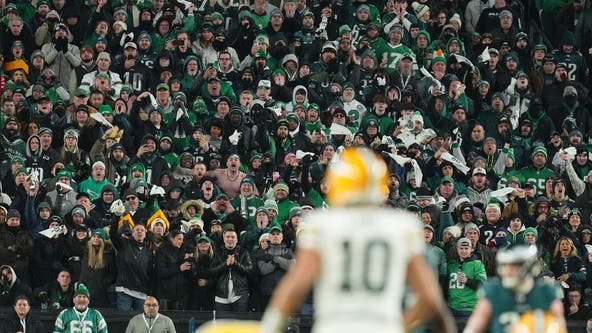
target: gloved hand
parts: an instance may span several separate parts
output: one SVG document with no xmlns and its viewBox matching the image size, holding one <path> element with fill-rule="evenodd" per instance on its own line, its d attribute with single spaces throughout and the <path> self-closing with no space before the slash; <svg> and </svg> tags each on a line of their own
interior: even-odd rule
<svg viewBox="0 0 592 333">
<path fill-rule="evenodd" d="M 54 112 L 59 116 L 57 117 L 63 118 L 65 116 L 66 112 L 66 108 L 60 106 L 58 107 L 54 107 Z"/>
<path fill-rule="evenodd" d="M 509 130 L 504 132 L 503 131 L 503 136 L 502 136 L 504 143 L 508 143 L 511 144 L 512 142 L 512 134 Z"/>
<path fill-rule="evenodd" d="M 186 117 L 188 116 L 187 113 L 186 108 L 182 106 L 180 106 L 177 110 L 176 115 L 176 119 L 177 121 L 181 119 L 182 117 Z"/>
<path fill-rule="evenodd" d="M 376 78 L 376 81 L 379 87 L 382 87 L 386 85 L 386 78 L 385 78 L 381 76 L 380 76 Z"/>
<path fill-rule="evenodd" d="M 59 51 L 66 52 L 67 50 L 67 39 L 65 38 L 58 38 L 55 40 L 56 50 Z"/>
<path fill-rule="evenodd" d="M 126 209 L 121 199 L 114 201 L 111 206 L 109 210 L 117 216 L 122 216 L 125 212 Z"/>
<path fill-rule="evenodd" d="M 52 79 L 52 84 L 56 89 L 60 87 L 61 85 L 61 83 L 58 77 L 56 76 L 55 75 Z"/>
<path fill-rule="evenodd" d="M 166 195 L 166 191 L 162 187 L 154 185 L 153 185 L 151 189 L 149 194 L 152 195 L 157 195 L 162 196 Z"/>
<path fill-rule="evenodd" d="M 237 131 L 239 130 L 235 130 L 233 134 L 231 136 L 230 134 L 229 140 L 231 144 L 235 146 L 238 145 L 239 139 L 240 141 L 241 133 Z"/>
</svg>

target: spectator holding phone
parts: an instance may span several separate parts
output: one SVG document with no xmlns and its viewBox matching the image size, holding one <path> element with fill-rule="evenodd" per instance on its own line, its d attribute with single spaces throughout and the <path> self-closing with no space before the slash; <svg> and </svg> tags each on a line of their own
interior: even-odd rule
<svg viewBox="0 0 592 333">
<path fill-rule="evenodd" d="M 167 241 L 164 246 L 157 251 L 155 261 L 155 293 L 160 301 L 163 310 L 181 310 L 185 309 L 188 303 L 188 292 L 187 288 L 191 272 L 193 257 L 193 253 L 186 252 L 183 246 L 184 234 L 177 230 L 173 230 L 169 233 Z"/>
</svg>

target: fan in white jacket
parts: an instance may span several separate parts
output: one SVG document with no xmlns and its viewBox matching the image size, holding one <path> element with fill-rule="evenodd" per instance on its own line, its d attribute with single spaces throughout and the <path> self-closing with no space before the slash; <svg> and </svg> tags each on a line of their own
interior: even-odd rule
<svg viewBox="0 0 592 333">
<path fill-rule="evenodd" d="M 423 116 L 417 112 L 413 114 L 411 119 L 412 121 L 413 127 L 404 126 L 397 138 L 402 140 L 406 147 L 408 147 L 414 143 L 418 143 L 423 146 L 430 139 L 436 136 L 435 130 L 424 128 L 424 123 Z"/>
</svg>

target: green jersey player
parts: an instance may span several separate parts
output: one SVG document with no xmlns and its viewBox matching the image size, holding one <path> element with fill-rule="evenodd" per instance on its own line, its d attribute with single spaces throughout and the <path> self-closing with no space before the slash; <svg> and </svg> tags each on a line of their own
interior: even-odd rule
<svg viewBox="0 0 592 333">
<path fill-rule="evenodd" d="M 566 332 L 566 328 L 563 313 L 563 306 L 560 300 L 562 293 L 559 287 L 536 278 L 540 272 L 540 268 L 536 246 L 532 245 L 520 245 L 501 250 L 497 253 L 497 263 L 499 279 L 495 279 L 487 282 L 480 291 L 481 297 L 473 313 L 469 319 L 463 333 L 475 333 L 482 332 L 501 333 L 510 332 L 521 316 L 528 311 L 543 311 L 551 314 L 558 328 L 557 332 Z"/>
</svg>

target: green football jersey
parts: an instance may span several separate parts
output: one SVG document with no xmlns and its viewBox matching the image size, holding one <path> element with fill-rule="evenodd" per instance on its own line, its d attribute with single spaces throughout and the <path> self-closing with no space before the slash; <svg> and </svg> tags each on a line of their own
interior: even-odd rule
<svg viewBox="0 0 592 333">
<path fill-rule="evenodd" d="M 528 294 L 523 297 L 519 297 L 511 291 L 503 287 L 500 280 L 496 278 L 485 283 L 479 291 L 479 295 L 486 298 L 491 304 L 492 314 L 489 327 L 489 333 L 504 333 L 509 332 L 512 327 L 522 314 L 530 310 L 539 310 L 548 311 L 553 301 L 563 297 L 561 288 L 553 284 L 546 283 L 542 280 L 537 280 L 533 288 Z"/>
<path fill-rule="evenodd" d="M 62 311 L 58 316 L 55 323 L 54 333 L 107 333 L 108 331 L 106 322 L 101 314 L 97 310 L 89 308 L 85 312 L 81 313 L 72 308 L 69 308 Z"/>
<path fill-rule="evenodd" d="M 460 311 L 473 311 L 478 300 L 477 292 L 477 288 L 473 289 L 465 284 L 459 281 L 459 277 L 461 273 L 465 274 L 468 280 L 478 281 L 483 282 L 487 280 L 487 277 L 484 265 L 480 260 L 468 260 L 461 263 L 457 260 L 452 260 L 448 265 L 448 304 L 450 308 Z"/>
<path fill-rule="evenodd" d="M 250 224 L 254 224 L 256 219 L 256 212 L 257 208 L 262 207 L 264 203 L 262 199 L 255 197 L 257 196 L 252 195 L 244 200 L 244 208 L 243 206 L 243 202 L 242 198 L 245 196 L 240 195 L 230 200 L 230 202 L 234 209 L 240 212 L 242 216 L 246 218 Z"/>
<path fill-rule="evenodd" d="M 403 55 L 408 54 L 413 54 L 411 50 L 403 44 L 401 44 L 394 46 L 388 42 L 382 49 L 382 54 L 380 59 L 377 60 L 381 63 L 386 56 L 386 69 L 388 73 L 393 73 L 398 69 L 399 63 Z"/>
<path fill-rule="evenodd" d="M 537 185 L 536 186 L 537 194 L 540 195 L 544 194 L 545 189 L 545 185 L 546 179 L 550 176 L 555 174 L 555 172 L 549 168 L 545 167 L 541 169 L 537 169 L 532 166 L 528 166 L 521 169 L 519 173 L 518 177 L 521 178 L 522 183 L 529 182 Z"/>
</svg>

